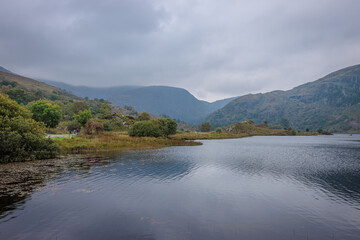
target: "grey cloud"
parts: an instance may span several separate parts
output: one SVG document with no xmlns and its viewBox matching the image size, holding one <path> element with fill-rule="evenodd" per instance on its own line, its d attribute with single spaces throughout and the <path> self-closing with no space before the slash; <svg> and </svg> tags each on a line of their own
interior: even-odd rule
<svg viewBox="0 0 360 240">
<path fill-rule="evenodd" d="M 218 1 L 213 0 L 203 1 L 132 0 L 112 1 L 77 0 L 55 1 L 44 0 L 24 1 L 15 1 L 3 0 L 0 9 L 0 65 L 27 76 L 50 79 L 79 85 L 106 86 L 138 84 L 139 85 L 166 85 L 184 87 L 199 97 L 211 100 L 232 96 L 281 89 L 288 89 L 305 82 L 313 80 L 336 69 L 360 63 L 360 17 L 358 13 L 360 2 L 355 0 L 288 1 L 284 0 L 260 1 L 238 0 Z"/>
</svg>

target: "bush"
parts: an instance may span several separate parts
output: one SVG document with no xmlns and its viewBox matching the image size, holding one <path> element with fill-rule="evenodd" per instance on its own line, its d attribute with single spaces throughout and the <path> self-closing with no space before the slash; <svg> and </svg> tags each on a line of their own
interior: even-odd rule
<svg viewBox="0 0 360 240">
<path fill-rule="evenodd" d="M 129 132 L 129 136 L 146 137 L 167 137 L 172 134 L 176 134 L 177 125 L 175 121 L 169 118 L 165 118 L 167 119 L 156 119 L 137 122 L 130 128 Z"/>
<path fill-rule="evenodd" d="M 74 120 L 70 121 L 67 123 L 67 130 L 72 130 L 70 131 L 74 130 L 82 128 L 81 127 L 80 123 L 78 121 Z"/>
<path fill-rule="evenodd" d="M 200 131 L 203 132 L 209 132 L 211 130 L 211 126 L 209 122 L 205 123 L 203 123 L 200 127 Z"/>
<path fill-rule="evenodd" d="M 91 121 L 89 120 L 85 125 L 85 134 L 90 135 L 98 135 L 104 132 L 104 127 L 102 123 L 98 122 Z"/>
<path fill-rule="evenodd" d="M 0 94 L 0 162 L 10 162 L 50 158 L 54 157 L 58 154 L 59 150 L 58 146 L 53 143 L 53 141 L 44 137 L 44 131 L 45 127 L 44 124 L 37 122 L 30 117 L 30 112 L 15 102 Z"/>
</svg>

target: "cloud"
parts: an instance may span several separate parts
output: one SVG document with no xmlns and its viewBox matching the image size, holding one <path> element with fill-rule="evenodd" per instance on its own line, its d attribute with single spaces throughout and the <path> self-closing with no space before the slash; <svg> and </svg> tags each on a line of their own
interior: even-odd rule
<svg viewBox="0 0 360 240">
<path fill-rule="evenodd" d="M 262 1 L 236 0 L 219 1 L 161 0 L 129 0 L 115 1 L 73 0 L 57 1 L 49 0 L 17 1 L 3 0 L 0 10 L 0 65 L 27 76 L 81 85 L 100 86 L 129 85 L 166 85 L 184 87 L 197 96 L 205 99 L 214 100 L 219 98 L 280 89 L 288 89 L 303 83 L 314 80 L 332 71 L 360 62 L 360 16 L 357 11 L 360 7 L 360 2 L 356 0 L 287 1 L 283 0 Z"/>
</svg>

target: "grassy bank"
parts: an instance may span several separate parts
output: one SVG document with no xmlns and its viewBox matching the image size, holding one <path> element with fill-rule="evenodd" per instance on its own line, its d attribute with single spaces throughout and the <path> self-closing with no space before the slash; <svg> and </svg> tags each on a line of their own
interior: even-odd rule
<svg viewBox="0 0 360 240">
<path fill-rule="evenodd" d="M 237 133 L 232 132 L 222 133 L 211 132 L 207 133 L 192 132 L 188 133 L 180 133 L 175 135 L 169 136 L 173 139 L 180 140 L 186 140 L 217 139 L 225 139 L 240 138 L 254 136 L 295 136 L 293 135 L 300 136 L 310 136 L 319 135 L 318 133 L 310 132 L 295 132 L 287 130 L 280 129 L 258 128 L 250 131 Z"/>
<path fill-rule="evenodd" d="M 60 137 L 53 136 L 54 141 L 60 146 L 63 154 L 72 153 L 87 153 L 105 151 L 123 150 L 142 149 L 154 149 L 172 146 L 190 146 L 201 145 L 201 143 L 192 141 L 192 140 L 213 139 L 223 139 L 240 138 L 254 136 L 292 136 L 296 135 L 305 136 L 318 135 L 318 133 L 308 132 L 300 132 L 290 129 L 273 129 L 263 125 L 259 126 L 255 125 L 250 121 L 235 124 L 221 130 L 221 132 L 212 132 L 206 133 L 192 132 L 178 133 L 169 137 L 171 138 L 139 137 L 130 137 L 127 132 L 105 132 L 99 135 L 88 135 L 82 134 L 78 136 L 75 135 L 71 137 Z"/>
<path fill-rule="evenodd" d="M 235 134 L 231 133 L 217 133 L 213 132 L 207 133 L 192 132 L 188 133 L 179 133 L 175 135 L 170 135 L 171 139 L 180 140 L 195 140 L 218 139 L 223 139 L 240 138 L 252 136 L 252 135 L 244 133 Z"/>
<path fill-rule="evenodd" d="M 131 137 L 118 133 L 112 132 L 108 132 L 98 136 L 78 136 L 71 138 L 59 138 L 54 140 L 60 147 L 63 154 L 72 153 L 87 153 L 105 151 L 123 150 L 142 149 L 154 149 L 166 147 L 171 146 L 192 146 L 201 145 L 201 143 L 192 141 L 186 141 L 178 139 L 157 138 L 149 137 Z"/>
</svg>

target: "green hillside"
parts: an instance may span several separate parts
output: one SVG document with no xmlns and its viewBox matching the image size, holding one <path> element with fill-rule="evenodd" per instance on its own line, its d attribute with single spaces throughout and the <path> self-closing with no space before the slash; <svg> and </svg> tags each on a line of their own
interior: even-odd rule
<svg viewBox="0 0 360 240">
<path fill-rule="evenodd" d="M 224 107 L 211 114 L 207 119 L 214 127 L 227 125 L 242 121 L 251 120 L 258 124 L 262 123 L 266 120 L 273 125 L 279 125 L 285 119 L 289 121 L 292 127 L 303 131 L 307 128 L 311 130 L 322 129 L 327 129 L 334 132 L 360 132 L 360 65 L 356 65 L 332 73 L 316 81 L 307 83 L 294 88 L 288 91 L 275 91 L 263 94 L 251 94 L 240 97 L 232 101 Z"/>
</svg>

